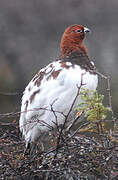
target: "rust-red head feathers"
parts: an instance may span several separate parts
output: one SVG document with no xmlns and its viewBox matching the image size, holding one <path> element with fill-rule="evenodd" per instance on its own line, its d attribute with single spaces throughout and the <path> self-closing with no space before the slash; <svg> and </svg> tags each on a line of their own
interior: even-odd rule
<svg viewBox="0 0 118 180">
<path fill-rule="evenodd" d="M 72 25 L 67 28 L 63 34 L 60 45 L 61 51 L 61 55 L 59 56 L 64 57 L 65 57 L 71 54 L 71 53 L 77 51 L 81 53 L 79 54 L 87 54 L 87 50 L 85 46 L 83 45 L 83 41 L 85 37 L 85 35 L 88 31 L 89 32 L 91 31 L 87 28 L 80 25 L 74 24 L 76 25 Z"/>
</svg>

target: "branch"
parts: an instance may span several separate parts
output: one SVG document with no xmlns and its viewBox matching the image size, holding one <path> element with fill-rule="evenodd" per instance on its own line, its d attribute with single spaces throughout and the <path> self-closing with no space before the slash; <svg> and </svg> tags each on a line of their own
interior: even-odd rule
<svg viewBox="0 0 118 180">
<path fill-rule="evenodd" d="M 85 74 L 84 72 L 81 76 L 81 80 L 79 88 L 77 85 L 77 93 L 75 97 L 69 110 L 66 116 L 63 124 L 60 131 L 57 141 L 56 152 L 54 158 L 56 158 L 58 151 L 59 145 L 60 147 L 60 142 L 62 134 L 62 130 L 63 131 L 68 120 L 68 118 L 71 112 L 78 97 L 79 96 L 81 87 L 84 85 L 83 82 L 83 75 Z"/>
<path fill-rule="evenodd" d="M 20 93 L 16 92 L 4 92 L 0 91 L 0 95 L 10 96 L 14 96 L 22 94 L 20 91 Z"/>
</svg>

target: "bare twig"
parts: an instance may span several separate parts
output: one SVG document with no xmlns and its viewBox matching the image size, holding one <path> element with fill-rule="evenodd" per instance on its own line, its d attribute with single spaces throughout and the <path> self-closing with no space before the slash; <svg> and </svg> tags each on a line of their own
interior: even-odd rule
<svg viewBox="0 0 118 180">
<path fill-rule="evenodd" d="M 116 122 L 116 117 L 115 117 L 112 105 L 112 98 L 111 93 L 110 80 L 110 76 L 108 75 L 106 76 L 101 73 L 97 71 L 96 72 L 99 76 L 100 74 L 100 78 L 101 77 L 107 81 L 107 87 L 106 91 L 108 92 L 108 104 L 111 111 L 111 116 L 112 114 L 111 120 L 113 121 L 114 125 L 114 132 L 115 130 L 117 125 Z"/>
<path fill-rule="evenodd" d="M 4 92 L 0 91 L 0 95 L 10 96 L 14 96 L 22 94 L 20 91 L 20 93 L 16 92 Z"/>
<path fill-rule="evenodd" d="M 80 90 L 83 85 L 84 85 L 83 82 L 83 76 L 85 73 L 81 75 L 81 80 L 79 88 L 77 85 L 77 93 L 75 97 L 69 110 L 66 116 L 63 124 L 59 133 L 59 135 L 57 141 L 56 151 L 54 159 L 55 158 L 56 158 L 58 151 L 59 146 L 60 148 L 60 142 L 62 134 L 63 131 L 68 120 L 70 113 L 71 113 L 75 103 L 80 93 Z"/>
<path fill-rule="evenodd" d="M 23 113 L 34 111 L 38 111 L 43 110 L 52 112 L 52 109 L 48 108 L 35 108 L 33 109 L 32 109 L 24 111 L 12 112 L 8 113 L 0 114 L 0 119 L 3 118 L 7 117 L 7 118 L 19 116 L 22 112 Z M 65 117 L 67 116 L 62 112 L 56 110 L 53 112 L 61 114 Z"/>
<path fill-rule="evenodd" d="M 112 98 L 111 94 L 110 81 L 110 76 L 107 76 L 107 88 L 109 103 L 108 101 L 109 105 L 110 109 L 111 109 L 112 115 L 112 120 L 114 117 L 114 113 L 112 107 Z"/>
</svg>

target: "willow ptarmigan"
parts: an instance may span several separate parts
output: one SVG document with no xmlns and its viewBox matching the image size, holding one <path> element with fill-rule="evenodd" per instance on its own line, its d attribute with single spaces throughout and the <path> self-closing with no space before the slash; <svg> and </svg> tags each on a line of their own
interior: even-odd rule
<svg viewBox="0 0 118 180">
<path fill-rule="evenodd" d="M 78 88 L 76 87 L 80 87 L 81 81 L 81 76 L 83 79 L 84 88 L 95 90 L 97 88 L 98 80 L 97 74 L 95 72 L 95 68 L 94 64 L 88 57 L 87 48 L 83 45 L 83 41 L 85 37 L 86 33 L 90 31 L 89 29 L 80 25 L 75 24 L 68 27 L 65 31 L 62 37 L 60 45 L 60 57 L 56 60 L 48 65 L 44 68 L 39 71 L 30 82 L 25 89 L 22 99 L 21 113 L 19 125 L 26 142 L 26 147 L 31 143 L 35 142 L 40 139 L 43 133 L 49 131 L 51 127 L 55 127 L 57 123 L 58 125 L 63 124 L 65 119 L 62 113 L 58 113 L 62 111 L 65 115 L 68 113 L 71 106 L 77 94 Z M 81 100 L 78 95 L 78 97 L 76 101 L 74 107 L 79 104 Z M 51 107 L 53 107 L 53 111 L 51 111 Z"/>
</svg>

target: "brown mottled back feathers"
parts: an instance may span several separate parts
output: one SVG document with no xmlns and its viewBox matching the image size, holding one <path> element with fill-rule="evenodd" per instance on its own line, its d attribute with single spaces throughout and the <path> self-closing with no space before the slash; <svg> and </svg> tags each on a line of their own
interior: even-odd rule
<svg viewBox="0 0 118 180">
<path fill-rule="evenodd" d="M 87 54 L 83 53 L 80 53 L 79 51 L 75 51 L 77 52 L 74 52 L 67 56 L 63 58 L 61 58 L 62 62 L 70 62 L 74 65 L 79 65 L 82 69 L 86 69 L 84 70 L 91 72 L 89 73 L 95 74 L 96 69 L 95 65 L 91 62 Z"/>
</svg>

